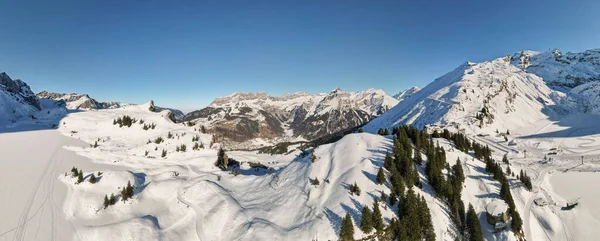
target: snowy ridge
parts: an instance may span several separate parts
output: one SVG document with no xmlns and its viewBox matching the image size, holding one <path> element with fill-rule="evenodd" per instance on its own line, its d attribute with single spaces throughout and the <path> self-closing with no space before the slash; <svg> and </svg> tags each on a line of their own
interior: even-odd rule
<svg viewBox="0 0 600 241">
<path fill-rule="evenodd" d="M 546 52 L 523 51 L 513 55 L 512 62 L 514 65 L 526 70 L 527 72 L 535 74 L 544 79 L 548 84 L 563 87 L 572 88 L 578 85 L 593 81 L 600 81 L 600 49 L 596 49 L 588 50 L 578 53 L 569 52 L 564 54 L 558 49 Z"/>
<path fill-rule="evenodd" d="M 416 86 L 409 88 L 398 93 L 393 96 L 393 98 L 397 99 L 398 101 L 402 101 L 407 98 L 413 95 L 420 90 L 420 88 Z"/>
<path fill-rule="evenodd" d="M 541 78 L 523 71 L 502 59 L 497 59 L 489 62 L 479 63 L 465 63 L 456 69 L 437 79 L 409 98 L 403 101 L 386 113 L 367 124 L 364 129 L 370 132 L 375 132 L 380 128 L 387 128 L 404 124 L 411 124 L 419 128 L 430 125 L 444 127 L 452 127 L 456 130 L 465 130 L 471 133 L 480 133 L 483 129 L 489 131 L 499 129 L 503 130 L 519 127 L 545 117 L 547 113 L 552 113 L 554 102 L 551 97 L 552 91 Z"/>
<path fill-rule="evenodd" d="M 42 91 L 36 95 L 40 98 L 51 99 L 59 101 L 64 101 L 66 104 L 66 108 L 74 110 L 80 109 L 84 110 L 99 109 L 104 109 L 119 108 L 126 105 L 119 102 L 99 102 L 89 96 L 90 95 L 85 94 L 69 93 L 70 94 L 62 93 L 56 93 L 52 92 Z"/>
</svg>

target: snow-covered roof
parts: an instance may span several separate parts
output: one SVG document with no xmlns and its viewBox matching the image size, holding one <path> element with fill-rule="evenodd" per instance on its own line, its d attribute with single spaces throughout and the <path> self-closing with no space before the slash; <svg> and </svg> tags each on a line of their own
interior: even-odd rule
<svg viewBox="0 0 600 241">
<path fill-rule="evenodd" d="M 494 200 L 486 205 L 486 212 L 491 215 L 496 216 L 500 216 L 508 210 L 508 205 L 502 200 Z"/>
</svg>

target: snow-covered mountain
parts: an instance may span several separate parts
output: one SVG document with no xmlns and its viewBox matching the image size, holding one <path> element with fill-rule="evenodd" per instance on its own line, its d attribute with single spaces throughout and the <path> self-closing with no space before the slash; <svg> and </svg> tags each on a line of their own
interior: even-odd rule
<svg viewBox="0 0 600 241">
<path fill-rule="evenodd" d="M 409 88 L 402 91 L 394 95 L 393 98 L 398 99 L 396 100 L 402 101 L 407 98 L 413 95 L 420 90 L 420 88 L 416 86 Z"/>
<path fill-rule="evenodd" d="M 3 71 L 0 75 L 0 125 L 2 125 L 13 122 L 20 118 L 31 115 L 33 113 L 41 109 L 40 103 L 38 99 L 27 84 L 19 79 L 12 79 Z"/>
<path fill-rule="evenodd" d="M 466 129 L 473 133 L 479 133 L 481 129 L 494 130 L 499 129 L 503 130 L 522 126 L 545 117 L 549 113 L 554 111 L 553 92 L 540 77 L 526 72 L 511 64 L 502 58 L 491 61 L 480 63 L 465 63 L 454 70 L 437 79 L 415 94 L 365 126 L 365 130 L 375 132 L 380 128 L 387 128 L 404 124 L 412 124 L 419 128 L 429 125 L 445 127 L 453 127 L 458 130 Z"/>
<path fill-rule="evenodd" d="M 593 81 L 600 81 L 600 49 L 596 49 L 588 50 L 578 53 L 569 52 L 564 55 L 559 49 L 546 52 L 524 51 L 514 54 L 512 58 L 512 63 L 517 66 L 544 79 L 550 85 L 571 88 L 581 84 Z"/>
<path fill-rule="evenodd" d="M 88 94 L 66 93 L 59 93 L 43 91 L 39 93 L 38 92 L 37 97 L 47 99 L 51 99 L 59 101 L 65 101 L 67 109 L 80 109 L 84 110 L 99 109 L 104 109 L 119 108 L 124 105 L 119 102 L 99 102 L 92 98 Z"/>
<path fill-rule="evenodd" d="M 193 121 L 218 134 L 228 140 L 234 142 L 260 146 L 260 141 L 309 140 L 350 128 L 356 127 L 365 123 L 396 105 L 398 101 L 381 90 L 377 89 L 369 89 L 365 91 L 345 92 L 338 88 L 329 93 L 315 94 L 310 94 L 302 92 L 275 97 L 264 93 L 236 93 L 216 99 L 206 108 L 188 113 L 181 120 L 186 121 Z M 245 142 L 255 139 L 253 143 Z"/>
</svg>

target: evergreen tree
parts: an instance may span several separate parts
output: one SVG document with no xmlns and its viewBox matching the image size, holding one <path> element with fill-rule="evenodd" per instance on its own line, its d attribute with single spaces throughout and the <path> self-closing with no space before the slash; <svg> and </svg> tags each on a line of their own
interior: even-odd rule
<svg viewBox="0 0 600 241">
<path fill-rule="evenodd" d="M 402 208 L 399 208 L 399 217 L 401 217 L 400 222 L 404 222 L 407 231 L 407 240 L 421 240 L 421 215 L 419 208 L 419 200 L 413 190 L 409 189 L 407 192 L 406 198 L 402 202 Z"/>
<path fill-rule="evenodd" d="M 107 195 L 105 195 L 103 205 L 105 209 L 109 206 L 110 202 Z"/>
<path fill-rule="evenodd" d="M 320 183 L 317 177 L 316 176 L 313 182 L 313 185 L 318 186 Z"/>
<path fill-rule="evenodd" d="M 340 233 L 340 240 L 345 241 L 349 241 L 354 240 L 354 228 L 351 217 L 349 213 L 346 213 L 345 217 L 342 220 L 341 228 Z"/>
<path fill-rule="evenodd" d="M 381 128 L 379 129 L 377 134 L 379 135 L 383 135 L 384 133 L 383 129 Z"/>
<path fill-rule="evenodd" d="M 503 157 L 502 162 L 506 164 L 509 164 L 509 161 L 507 157 L 507 154 L 504 154 Z"/>
<path fill-rule="evenodd" d="M 516 210 L 512 210 L 511 216 L 512 218 L 511 224 L 511 228 L 513 231 L 513 232 L 517 233 L 521 232 L 523 222 L 519 214 Z"/>
<path fill-rule="evenodd" d="M 361 218 L 361 222 L 360 227 L 361 231 L 366 234 L 371 232 L 373 228 L 372 217 L 371 211 L 370 211 L 369 207 L 365 205 L 362 210 Z"/>
<path fill-rule="evenodd" d="M 111 193 L 111 195 L 109 199 L 110 205 L 112 205 L 116 204 L 116 196 L 115 198 L 114 194 Z"/>
<path fill-rule="evenodd" d="M 388 196 L 386 194 L 383 190 L 381 193 L 380 200 L 385 204 L 387 201 Z"/>
<path fill-rule="evenodd" d="M 375 201 L 373 205 L 373 210 L 372 223 L 373 227 L 378 233 L 382 231 L 384 227 L 383 224 L 383 220 L 381 212 L 377 201 Z"/>
<path fill-rule="evenodd" d="M 472 205 L 470 204 L 469 204 L 466 221 L 467 223 L 468 240 L 471 241 L 483 241 L 483 238 L 480 223 L 476 213 Z"/>
<path fill-rule="evenodd" d="M 388 151 L 387 153 L 386 151 L 386 155 L 384 159 L 384 168 L 388 170 L 389 171 L 391 171 L 391 168 L 393 164 L 393 159 Z"/>
<path fill-rule="evenodd" d="M 387 135 L 386 136 L 390 134 L 388 129 L 387 128 L 383 131 L 383 135 Z"/>
<path fill-rule="evenodd" d="M 165 158 L 167 154 L 166 150 L 164 149 L 163 148 L 161 155 L 162 158 Z"/>
<path fill-rule="evenodd" d="M 361 128 L 359 128 L 358 131 L 358 133 L 362 133 L 365 131 Z"/>
<path fill-rule="evenodd" d="M 82 183 L 83 181 L 83 174 L 81 170 L 79 170 L 77 183 Z"/>
<path fill-rule="evenodd" d="M 377 179 L 376 177 L 377 184 L 382 184 L 386 181 L 385 179 L 385 175 L 382 167 L 380 167 L 377 174 Z"/>
<path fill-rule="evenodd" d="M 421 236 L 427 241 L 434 241 L 436 236 L 435 233 L 434 227 L 432 221 L 430 212 L 425 199 L 422 195 L 419 204 L 420 221 L 421 231 Z"/>
<path fill-rule="evenodd" d="M 403 196 L 406 188 L 404 181 L 402 177 L 398 171 L 396 171 L 392 173 L 391 180 L 391 185 L 394 192 L 395 193 L 400 195 Z"/>
<path fill-rule="evenodd" d="M 97 181 L 96 176 L 92 173 L 90 176 L 89 181 L 90 183 L 95 184 Z"/>
</svg>

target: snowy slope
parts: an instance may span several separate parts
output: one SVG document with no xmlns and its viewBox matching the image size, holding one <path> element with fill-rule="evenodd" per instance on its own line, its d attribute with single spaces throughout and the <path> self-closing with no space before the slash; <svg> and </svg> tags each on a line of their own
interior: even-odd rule
<svg viewBox="0 0 600 241">
<path fill-rule="evenodd" d="M 572 88 L 578 85 L 592 81 L 600 81 L 600 49 L 587 50 L 580 53 L 569 52 L 564 55 L 559 49 L 555 49 L 547 52 L 523 51 L 513 55 L 512 62 L 514 65 L 526 70 L 527 72 L 535 74 L 542 78 L 548 83 L 555 86 Z"/>
<path fill-rule="evenodd" d="M 420 90 L 420 88 L 416 86 L 409 88 L 398 93 L 393 96 L 393 98 L 397 99 L 398 101 L 402 101 L 407 98 L 413 95 Z"/>
<path fill-rule="evenodd" d="M 40 103 L 36 96 L 33 93 L 28 85 L 24 82 L 18 79 L 13 80 L 4 71 L 0 75 L 0 127 L 17 121 L 18 119 L 29 116 L 35 112 L 41 109 Z"/>
<path fill-rule="evenodd" d="M 109 237 L 130 238 L 149 240 L 330 240 L 337 239 L 342 215 L 349 211 L 358 225 L 362 205 L 371 205 L 381 195 L 381 191 L 391 192 L 386 186 L 376 184 L 373 179 L 382 163 L 383 155 L 392 146 L 389 138 L 370 134 L 351 134 L 337 142 L 316 148 L 315 153 L 317 160 L 312 164 L 309 156 L 297 157 L 298 151 L 288 155 L 264 155 L 244 151 L 228 152 L 230 157 L 243 163 L 240 168 L 242 174 L 235 176 L 214 166 L 218 144 L 210 148 L 210 135 L 202 134 L 187 125 L 172 123 L 165 115 L 167 111 L 158 113 L 148 111 L 149 104 L 115 109 L 73 113 L 65 118 L 59 130 L 63 134 L 91 143 L 98 142 L 99 147 L 68 147 L 72 151 L 89 158 L 98 164 L 115 165 L 114 169 L 84 170 L 84 176 L 99 171 L 103 171 L 102 178 L 98 184 L 75 184 L 75 178 L 64 176 L 59 177 L 68 187 L 69 193 L 63 207 L 68 219 L 77 224 L 78 236 L 93 240 Z M 106 209 L 101 208 L 103 196 L 115 192 L 128 181 L 136 186 L 134 198 L 124 203 L 120 201 Z M 156 129 L 143 131 L 138 123 L 129 128 L 111 124 L 113 119 L 124 114 L 157 124 Z M 198 151 L 190 150 L 193 135 L 197 135 L 206 148 Z M 348 191 L 348 185 L 355 182 L 362 188 L 362 196 L 352 196 Z M 432 210 L 432 215 L 443 223 L 448 221 L 441 208 Z M 394 216 L 393 208 L 380 203 L 385 220 Z M 248 167 L 249 160 L 269 166 L 269 170 Z M 159 136 L 166 139 L 162 144 L 146 143 Z M 175 147 L 183 144 L 188 146 L 188 152 L 176 152 Z M 317 187 L 310 184 L 315 177 L 322 181 Z M 427 199 L 435 205 L 442 205 L 425 193 Z M 159 156 L 162 148 L 168 151 L 165 159 Z M 356 229 L 356 239 L 364 236 Z M 165 138 L 168 132 L 174 135 L 172 139 Z M 439 225 L 439 233 L 443 233 L 445 229 Z M 149 151 L 148 156 L 144 156 L 144 151 Z"/>
<path fill-rule="evenodd" d="M 309 94 L 301 92 L 274 97 L 264 93 L 237 93 L 216 99 L 206 108 L 188 113 L 183 117 L 183 121 L 192 121 L 198 125 L 204 125 L 208 130 L 225 138 L 229 146 L 257 146 L 285 141 L 311 140 L 316 138 L 360 125 L 381 114 L 398 103 L 398 101 L 381 90 L 376 89 L 354 92 L 344 92 L 339 88 L 327 94 Z"/>
<path fill-rule="evenodd" d="M 466 63 L 434 81 L 408 99 L 401 102 L 389 111 L 367 124 L 364 129 L 370 132 L 375 132 L 380 128 L 387 128 L 404 124 L 411 124 L 419 128 L 429 125 L 444 127 L 451 127 L 456 130 L 465 130 L 470 133 L 490 132 L 497 129 L 503 130 L 517 128 L 543 118 L 554 112 L 554 102 L 550 96 L 554 93 L 541 78 L 521 70 L 502 59 L 497 59 L 492 61 L 480 63 Z"/>
</svg>

